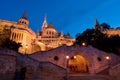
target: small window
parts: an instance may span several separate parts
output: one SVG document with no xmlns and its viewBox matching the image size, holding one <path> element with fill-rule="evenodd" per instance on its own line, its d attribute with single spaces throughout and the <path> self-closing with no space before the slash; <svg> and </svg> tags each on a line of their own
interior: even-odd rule
<svg viewBox="0 0 120 80">
<path fill-rule="evenodd" d="M 54 56 L 54 60 L 57 61 L 59 60 L 58 56 Z"/>
<path fill-rule="evenodd" d="M 99 57 L 97 58 L 99 62 L 100 61 L 103 60 Z"/>
</svg>

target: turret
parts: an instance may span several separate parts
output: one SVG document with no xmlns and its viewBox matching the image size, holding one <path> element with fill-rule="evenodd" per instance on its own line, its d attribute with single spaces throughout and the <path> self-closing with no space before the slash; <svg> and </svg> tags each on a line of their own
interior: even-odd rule
<svg viewBox="0 0 120 80">
<path fill-rule="evenodd" d="M 18 20 L 18 24 L 22 24 L 28 27 L 29 22 L 27 18 L 26 12 L 24 12 L 22 17 Z"/>
</svg>

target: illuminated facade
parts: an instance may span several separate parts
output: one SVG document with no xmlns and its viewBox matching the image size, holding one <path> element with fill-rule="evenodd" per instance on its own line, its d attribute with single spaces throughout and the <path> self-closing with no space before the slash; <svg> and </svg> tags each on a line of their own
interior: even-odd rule
<svg viewBox="0 0 120 80">
<path fill-rule="evenodd" d="M 24 12 L 23 16 L 17 21 L 19 22 L 15 22 L 6 20 L 0 20 L 0 29 L 1 31 L 3 27 L 8 29 L 10 32 L 10 40 L 12 40 L 18 43 L 18 42 L 21 43 L 22 43 L 22 47 L 19 48 L 19 52 L 20 52 L 24 54 L 31 54 L 37 51 L 44 51 L 49 49 L 58 47 L 64 44 L 69 45 L 69 46 L 73 44 L 73 40 L 69 34 L 65 35 L 61 34 L 63 33 L 58 33 L 56 29 L 54 28 L 52 24 L 47 25 L 46 16 L 45 18 L 42 26 L 42 30 L 40 33 L 40 30 L 37 34 L 29 28 L 29 22 L 26 15 L 26 12 Z"/>
<path fill-rule="evenodd" d="M 65 35 L 61 32 L 59 34 L 57 31 L 52 24 L 53 23 L 48 24 L 46 20 L 46 15 L 44 18 L 44 23 L 43 21 L 41 32 L 40 30 L 37 34 L 37 38 L 38 42 L 41 42 L 45 44 L 47 46 L 45 47 L 51 48 L 55 48 L 63 45 L 64 44 L 68 45 L 66 46 L 71 46 L 73 44 L 73 40 L 69 33 Z"/>
<path fill-rule="evenodd" d="M 99 30 L 103 33 L 108 35 L 108 37 L 116 35 L 120 36 L 120 28 L 114 29 L 105 29 L 104 31 L 102 27 L 99 23 L 97 19 L 95 22 L 95 24 L 94 29 L 97 30 Z"/>
<path fill-rule="evenodd" d="M 120 36 L 120 29 L 119 28 L 117 29 L 109 29 L 102 32 L 106 34 L 110 37 L 111 36 L 117 35 Z"/>
</svg>

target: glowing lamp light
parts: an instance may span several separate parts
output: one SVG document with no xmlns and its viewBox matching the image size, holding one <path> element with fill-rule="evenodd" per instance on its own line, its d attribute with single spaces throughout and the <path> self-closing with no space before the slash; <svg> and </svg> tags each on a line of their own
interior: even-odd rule
<svg viewBox="0 0 120 80">
<path fill-rule="evenodd" d="M 74 56 L 74 59 L 76 59 L 76 56 Z"/>
<path fill-rule="evenodd" d="M 69 56 L 66 56 L 66 59 L 69 59 Z"/>
<path fill-rule="evenodd" d="M 86 42 L 82 42 L 81 46 L 82 45 L 84 47 L 88 46 L 87 45 L 87 43 Z"/>
<path fill-rule="evenodd" d="M 110 60 L 110 57 L 108 56 L 105 57 L 107 58 L 105 59 Z"/>
<path fill-rule="evenodd" d="M 28 48 L 28 45 L 26 45 L 25 48 Z"/>
<path fill-rule="evenodd" d="M 86 45 L 84 41 L 82 44 L 84 47 Z"/>
</svg>

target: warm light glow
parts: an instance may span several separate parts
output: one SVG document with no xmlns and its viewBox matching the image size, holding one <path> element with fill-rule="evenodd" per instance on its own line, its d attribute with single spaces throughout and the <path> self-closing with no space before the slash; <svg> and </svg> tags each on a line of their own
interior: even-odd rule
<svg viewBox="0 0 120 80">
<path fill-rule="evenodd" d="M 66 56 L 66 59 L 69 59 L 69 56 Z"/>
<path fill-rule="evenodd" d="M 28 45 L 26 45 L 25 48 L 28 48 Z"/>
<path fill-rule="evenodd" d="M 110 57 L 108 56 L 105 57 L 107 58 L 105 59 L 110 60 Z"/>
<path fill-rule="evenodd" d="M 33 41 L 35 39 L 33 36 Z"/>
<path fill-rule="evenodd" d="M 74 59 L 76 59 L 76 56 L 74 56 Z"/>
<path fill-rule="evenodd" d="M 84 42 L 82 42 L 82 46 L 86 46 L 86 43 Z"/>
<path fill-rule="evenodd" d="M 87 69 L 88 66 L 87 61 L 83 56 L 79 55 L 74 55 L 76 56 L 70 57 L 68 65 L 69 67 L 69 71 L 73 72 L 77 73 L 75 72 L 80 72 L 85 73 L 83 72 L 88 72 L 88 67 Z M 74 58 L 74 59 L 73 60 L 73 58 Z"/>
</svg>

